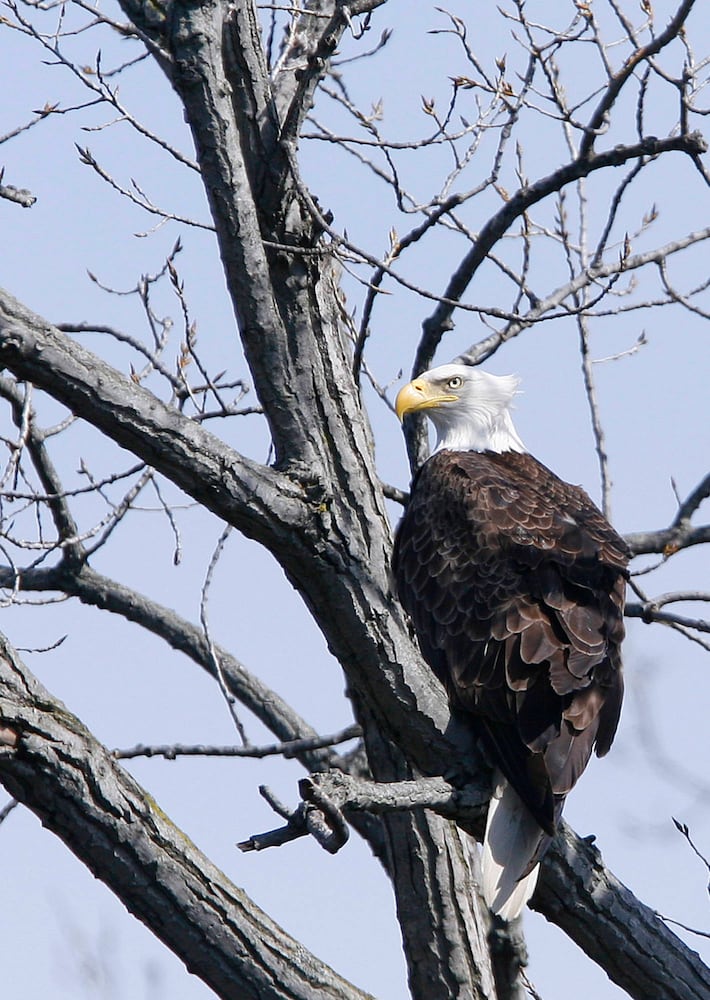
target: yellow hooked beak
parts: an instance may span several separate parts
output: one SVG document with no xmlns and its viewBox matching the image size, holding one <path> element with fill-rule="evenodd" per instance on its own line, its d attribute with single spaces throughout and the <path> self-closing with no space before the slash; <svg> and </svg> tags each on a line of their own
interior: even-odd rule
<svg viewBox="0 0 710 1000">
<path fill-rule="evenodd" d="M 455 402 L 458 397 L 449 393 L 444 392 L 436 386 L 418 377 L 406 385 L 399 391 L 395 403 L 395 410 L 400 421 L 409 413 L 437 407 L 446 402 Z"/>
</svg>

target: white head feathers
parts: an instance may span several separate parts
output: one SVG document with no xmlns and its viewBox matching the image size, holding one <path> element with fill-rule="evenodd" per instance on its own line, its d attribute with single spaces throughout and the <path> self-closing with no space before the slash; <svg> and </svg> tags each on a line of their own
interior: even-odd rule
<svg viewBox="0 0 710 1000">
<path fill-rule="evenodd" d="M 396 402 L 396 411 L 401 420 L 408 412 L 424 411 L 434 424 L 438 437 L 435 451 L 444 449 L 504 452 L 508 451 L 525 452 L 525 448 L 514 427 L 510 413 L 513 399 L 517 392 L 519 380 L 516 376 L 496 376 L 470 366 L 453 363 L 434 368 L 422 374 L 400 390 Z"/>
</svg>

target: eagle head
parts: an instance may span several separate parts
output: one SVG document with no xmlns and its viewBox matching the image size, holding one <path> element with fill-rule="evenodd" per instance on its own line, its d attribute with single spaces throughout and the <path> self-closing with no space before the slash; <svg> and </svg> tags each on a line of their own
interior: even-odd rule
<svg viewBox="0 0 710 1000">
<path fill-rule="evenodd" d="M 526 450 L 514 427 L 510 413 L 513 399 L 518 390 L 519 380 L 515 375 L 497 376 L 461 363 L 452 363 L 429 370 L 416 378 L 402 388 L 396 397 L 395 408 L 400 421 L 409 413 L 424 411 L 431 420 L 437 433 L 436 450 L 516 451 L 521 452 Z"/>
</svg>

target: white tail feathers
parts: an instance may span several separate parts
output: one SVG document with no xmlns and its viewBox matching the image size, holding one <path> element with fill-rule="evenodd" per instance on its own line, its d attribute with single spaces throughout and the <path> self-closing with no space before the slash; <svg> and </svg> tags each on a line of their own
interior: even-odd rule
<svg viewBox="0 0 710 1000">
<path fill-rule="evenodd" d="M 482 887 L 485 900 L 490 909 L 505 920 L 511 920 L 519 915 L 523 907 L 534 891 L 539 871 L 539 864 L 523 877 L 539 845 L 542 831 L 515 791 L 497 770 L 494 776 L 494 790 L 490 803 L 486 827 L 482 858 Z"/>
</svg>

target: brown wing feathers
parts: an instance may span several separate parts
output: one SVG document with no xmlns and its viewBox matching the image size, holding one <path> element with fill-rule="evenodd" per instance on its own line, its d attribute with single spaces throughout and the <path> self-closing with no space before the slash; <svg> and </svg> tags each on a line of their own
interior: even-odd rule
<svg viewBox="0 0 710 1000">
<path fill-rule="evenodd" d="M 595 743 L 599 756 L 609 749 L 618 721 L 622 692 L 619 646 L 623 635 L 623 607 L 627 554 L 625 546 L 581 488 L 566 484 L 528 454 L 439 451 L 423 466 L 413 484 L 411 500 L 396 536 L 394 570 L 401 602 L 413 620 L 424 656 L 446 685 L 454 706 L 475 713 L 481 737 L 499 766 L 544 830 L 552 834 L 564 798 L 586 765 Z"/>
</svg>

